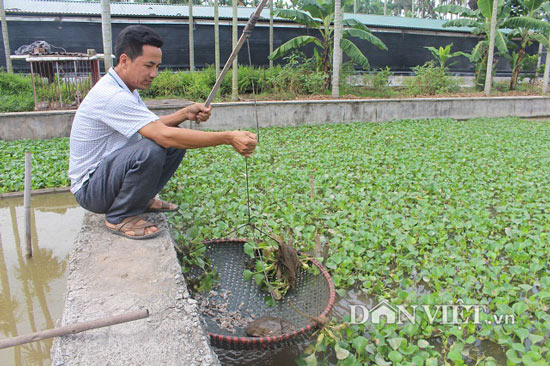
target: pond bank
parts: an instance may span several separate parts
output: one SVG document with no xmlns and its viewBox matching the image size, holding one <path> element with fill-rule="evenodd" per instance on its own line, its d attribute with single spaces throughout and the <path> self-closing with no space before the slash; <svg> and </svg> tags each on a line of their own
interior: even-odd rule
<svg viewBox="0 0 550 366">
<path fill-rule="evenodd" d="M 281 126 L 293 126 L 307 124 L 346 123 L 359 121 L 382 122 L 403 119 L 445 118 L 464 119 L 483 117 L 504 117 L 513 116 L 527 118 L 550 117 L 550 97 L 538 96 L 515 96 L 509 97 L 428 98 L 392 99 L 315 100 L 277 101 L 257 101 L 258 122 L 260 127 Z M 6 140 L 14 140 L 27 138 L 44 139 L 69 136 L 75 110 L 63 111 L 0 113 L 0 138 Z M 241 128 L 254 128 L 256 124 L 256 110 L 254 102 L 239 102 L 237 103 L 214 103 L 212 117 L 204 126 L 209 129 L 222 130 Z M 166 115 L 188 104 L 186 100 L 147 101 L 153 111 L 159 115 Z M 191 128 L 203 128 L 193 124 Z"/>
<path fill-rule="evenodd" d="M 217 358 L 209 347 L 207 334 L 198 314 L 195 301 L 189 297 L 164 216 L 159 214 L 143 215 L 147 220 L 158 222 L 165 232 L 153 239 L 138 241 L 114 235 L 104 229 L 103 216 L 86 212 L 81 230 L 75 241 L 69 260 L 67 287 L 62 325 L 77 323 L 148 308 L 150 314 L 148 318 L 127 323 L 57 338 L 52 350 L 54 365 L 165 365 L 218 365 Z"/>
</svg>

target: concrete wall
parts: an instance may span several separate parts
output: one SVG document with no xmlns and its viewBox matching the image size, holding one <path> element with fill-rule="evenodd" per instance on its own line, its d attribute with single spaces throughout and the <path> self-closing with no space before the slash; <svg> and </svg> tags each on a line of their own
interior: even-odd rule
<svg viewBox="0 0 550 366">
<path fill-rule="evenodd" d="M 258 120 L 260 127 L 279 126 L 294 126 L 306 124 L 345 123 L 361 121 L 382 122 L 401 119 L 445 118 L 464 119 L 483 117 L 505 117 L 509 116 L 526 117 L 550 117 L 550 97 L 536 96 L 519 97 L 432 98 L 358 100 L 329 100 L 262 102 L 257 103 Z M 0 139 L 9 140 L 28 138 L 42 139 L 69 136 L 70 128 L 75 111 L 53 111 L 51 112 L 38 112 L 6 113 L 0 114 Z M 220 130 L 256 127 L 254 102 L 240 102 L 238 103 L 214 103 L 212 117 L 205 125 L 196 126 L 193 122 L 192 127 Z M 152 100 L 150 108 L 159 115 L 168 114 L 188 104 L 188 102 L 167 102 L 160 104 Z M 189 123 L 184 123 L 183 127 L 189 127 Z"/>
</svg>

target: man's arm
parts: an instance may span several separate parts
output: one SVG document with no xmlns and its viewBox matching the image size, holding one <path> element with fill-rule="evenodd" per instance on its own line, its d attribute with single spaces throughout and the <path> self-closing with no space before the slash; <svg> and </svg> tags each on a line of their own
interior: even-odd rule
<svg viewBox="0 0 550 366">
<path fill-rule="evenodd" d="M 150 123 L 140 129 L 139 132 L 142 136 L 152 139 L 158 144 L 166 148 L 170 147 L 190 149 L 212 146 L 223 145 L 230 145 L 234 147 L 237 152 L 246 157 L 250 156 L 256 147 L 257 141 L 256 135 L 248 131 L 237 131 L 209 132 L 194 130 L 169 126 L 160 119 Z"/>
<path fill-rule="evenodd" d="M 195 103 L 191 105 L 183 108 L 169 115 L 162 116 L 158 119 L 167 126 L 172 127 L 176 127 L 184 121 L 189 120 L 204 122 L 210 117 L 211 113 L 211 107 L 206 107 L 202 104 Z"/>
</svg>

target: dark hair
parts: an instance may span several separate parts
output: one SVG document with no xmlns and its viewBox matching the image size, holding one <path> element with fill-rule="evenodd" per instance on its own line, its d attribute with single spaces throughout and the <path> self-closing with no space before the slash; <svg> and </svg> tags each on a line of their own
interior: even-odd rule
<svg viewBox="0 0 550 366">
<path fill-rule="evenodd" d="M 151 45 L 159 48 L 163 46 L 163 42 L 159 35 L 149 27 L 141 25 L 131 25 L 122 30 L 117 37 L 115 48 L 116 63 L 119 63 L 121 54 L 126 54 L 132 61 L 143 54 L 143 45 Z"/>
</svg>

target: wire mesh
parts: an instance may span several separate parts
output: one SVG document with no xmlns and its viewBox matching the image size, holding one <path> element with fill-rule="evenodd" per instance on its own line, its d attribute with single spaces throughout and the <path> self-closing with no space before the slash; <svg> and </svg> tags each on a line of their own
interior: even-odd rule
<svg viewBox="0 0 550 366">
<path fill-rule="evenodd" d="M 310 271 L 301 269 L 297 275 L 296 286 L 272 306 L 267 305 L 264 299 L 269 294 L 257 286 L 254 281 L 244 281 L 243 272 L 250 258 L 244 251 L 243 240 L 227 239 L 206 242 L 206 257 L 210 258 L 219 276 L 220 294 L 227 290 L 231 294 L 227 299 L 218 294 L 216 301 L 226 301 L 228 310 L 235 312 L 240 312 L 243 318 L 252 313 L 256 319 L 264 316 L 281 317 L 288 326 L 282 329 L 283 335 L 275 337 L 248 337 L 244 328 L 236 328 L 234 333 L 219 326 L 209 314 L 203 314 L 212 343 L 218 347 L 228 349 L 274 348 L 292 344 L 301 340 L 315 329 L 315 325 L 310 318 L 298 313 L 290 304 L 290 302 L 303 313 L 314 317 L 322 315 L 328 315 L 333 305 L 335 296 L 333 283 L 328 274 L 317 261 L 311 262 L 322 270 L 317 276 Z"/>
</svg>

